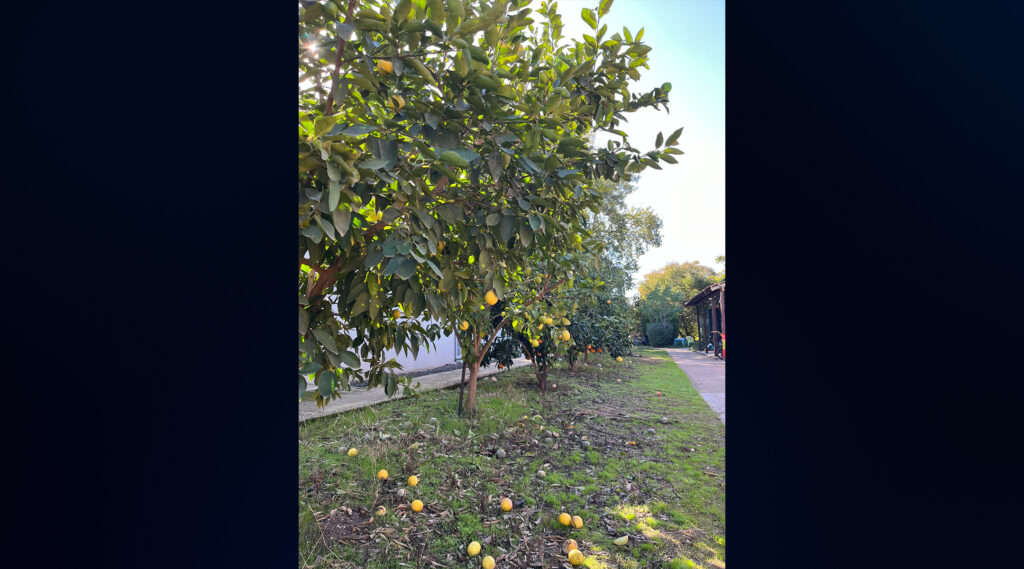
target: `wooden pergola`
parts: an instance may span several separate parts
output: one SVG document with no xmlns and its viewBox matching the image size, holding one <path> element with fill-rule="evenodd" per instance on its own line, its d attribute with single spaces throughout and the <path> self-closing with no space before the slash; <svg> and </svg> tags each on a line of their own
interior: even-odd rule
<svg viewBox="0 0 1024 569">
<path fill-rule="evenodd" d="M 707 352 L 707 347 L 709 343 L 713 345 L 715 353 L 722 351 L 722 359 L 724 359 L 723 339 L 726 332 L 725 325 L 725 288 L 726 282 L 724 279 L 705 288 L 684 304 L 688 307 L 694 307 L 697 316 L 699 345 Z"/>
</svg>

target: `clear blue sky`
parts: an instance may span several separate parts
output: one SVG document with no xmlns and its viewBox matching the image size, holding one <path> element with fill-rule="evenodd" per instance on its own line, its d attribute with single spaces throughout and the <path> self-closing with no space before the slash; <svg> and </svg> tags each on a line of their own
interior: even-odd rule
<svg viewBox="0 0 1024 569">
<path fill-rule="evenodd" d="M 632 92 L 647 91 L 667 81 L 671 83 L 670 112 L 647 110 L 628 115 L 629 121 L 623 126 L 633 145 L 642 150 L 652 149 L 659 130 L 666 136 L 679 127 L 684 127 L 679 146 L 684 153 L 676 165 L 665 164 L 663 170 L 648 169 L 639 177 L 639 190 L 629 198 L 630 206 L 652 206 L 663 222 L 663 245 L 640 258 L 640 270 L 634 278 L 638 282 L 643 275 L 674 261 L 696 261 L 721 271 L 722 266 L 713 261 L 725 252 L 725 0 L 615 0 L 610 12 L 601 21 L 608 24 L 607 37 L 627 26 L 635 36 L 641 27 L 645 29 L 642 41 L 652 47 L 649 57 L 650 70 L 641 69 L 642 77 Z M 593 33 L 579 15 L 583 7 L 596 8 L 598 0 L 560 0 L 557 5 L 564 24 L 564 36 L 582 39 L 582 33 Z"/>
</svg>

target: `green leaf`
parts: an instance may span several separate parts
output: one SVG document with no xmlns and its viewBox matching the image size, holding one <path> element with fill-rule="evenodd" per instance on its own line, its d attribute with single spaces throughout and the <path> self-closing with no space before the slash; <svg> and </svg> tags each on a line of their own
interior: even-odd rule
<svg viewBox="0 0 1024 569">
<path fill-rule="evenodd" d="M 332 214 L 333 224 L 338 233 L 339 238 L 345 236 L 351 224 L 352 211 L 348 209 L 334 209 Z"/>
<path fill-rule="evenodd" d="M 487 216 L 486 221 L 486 226 L 493 226 L 498 225 L 501 221 L 502 217 L 500 213 L 495 212 Z"/>
<path fill-rule="evenodd" d="M 297 372 L 301 375 L 307 375 L 315 373 L 322 369 L 324 367 L 318 362 L 312 361 L 304 364 Z"/>
<path fill-rule="evenodd" d="M 332 224 L 318 215 L 314 219 L 326 236 L 333 240 L 336 240 L 334 228 Z"/>
<path fill-rule="evenodd" d="M 339 125 L 332 130 L 330 135 L 339 134 L 356 137 L 364 135 L 374 131 L 378 128 L 374 125 L 360 124 L 355 124 L 350 126 Z M 340 127 L 344 127 L 338 132 L 336 132 Z"/>
<path fill-rule="evenodd" d="M 313 138 L 315 139 L 320 137 L 332 129 L 339 119 L 341 118 L 340 115 L 334 115 L 330 116 L 319 116 L 314 122 Z"/>
<path fill-rule="evenodd" d="M 332 180 L 329 185 L 329 197 L 328 204 L 329 210 L 333 211 L 336 210 L 340 201 L 340 196 L 341 192 L 340 183 Z"/>
<path fill-rule="evenodd" d="M 321 396 L 325 398 L 330 397 L 333 391 L 335 377 L 333 373 L 328 372 L 324 372 L 317 375 L 317 387 Z"/>
<path fill-rule="evenodd" d="M 404 265 L 408 258 L 404 256 L 399 255 L 392 257 L 385 267 L 383 272 L 383 276 L 389 276 L 395 273 L 400 267 Z"/>
<path fill-rule="evenodd" d="M 582 18 L 592 29 L 597 30 L 597 20 L 593 10 L 587 8 L 583 8 L 581 14 Z"/>
<path fill-rule="evenodd" d="M 470 167 L 470 163 L 456 152 L 452 150 L 446 150 L 440 154 L 439 159 L 444 162 L 452 165 L 466 168 Z"/>
<path fill-rule="evenodd" d="M 660 148 L 661 147 L 663 142 L 664 142 L 663 135 L 660 131 L 656 138 L 656 148 Z"/>
<path fill-rule="evenodd" d="M 323 237 L 323 233 L 319 226 L 314 224 L 310 224 L 310 225 L 302 229 L 301 234 L 310 238 L 315 243 L 320 243 Z"/>
<path fill-rule="evenodd" d="M 601 0 L 598 9 L 598 16 L 601 17 L 605 16 L 609 11 L 613 3 L 613 0 Z"/>
<path fill-rule="evenodd" d="M 683 130 L 683 126 L 670 135 L 666 141 L 666 146 L 674 146 L 676 143 Z"/>
<path fill-rule="evenodd" d="M 467 148 L 461 147 L 457 147 L 450 150 L 455 153 L 468 162 L 472 162 L 480 158 L 479 154 Z"/>
<path fill-rule="evenodd" d="M 335 339 L 331 331 L 323 329 L 313 329 L 313 335 L 324 348 L 333 353 L 338 353 L 338 349 L 335 342 Z"/>
<path fill-rule="evenodd" d="M 358 167 L 364 169 L 376 170 L 381 169 L 387 166 L 391 162 L 386 159 L 370 159 L 359 164 Z"/>
<path fill-rule="evenodd" d="M 341 350 L 338 355 L 344 364 L 350 367 L 358 369 L 362 365 L 357 355 L 351 352 L 346 350 Z"/>
<path fill-rule="evenodd" d="M 310 320 L 309 314 L 306 310 L 299 306 L 299 334 L 304 335 L 307 331 L 309 326 Z"/>
<path fill-rule="evenodd" d="M 542 224 L 542 220 L 540 216 L 536 215 L 529 215 L 528 219 L 530 226 L 534 231 L 538 230 Z"/>
<path fill-rule="evenodd" d="M 304 376 L 298 375 L 299 400 L 301 401 L 305 395 L 306 391 L 306 382 Z"/>
<path fill-rule="evenodd" d="M 530 202 L 520 197 L 521 198 L 517 198 L 517 202 L 521 209 L 525 211 L 529 211 L 531 208 L 531 206 Z"/>
<path fill-rule="evenodd" d="M 415 260 L 407 258 L 405 262 L 395 273 L 395 275 L 402 279 L 406 280 L 413 276 L 416 272 L 418 265 Z"/>
<path fill-rule="evenodd" d="M 513 216 L 502 216 L 500 227 L 500 232 L 503 242 L 506 243 L 511 239 L 515 232 L 515 222 Z"/>
<path fill-rule="evenodd" d="M 525 247 L 529 247 L 532 242 L 533 235 L 533 231 L 529 225 L 521 225 L 519 228 L 519 235 L 521 242 Z"/>
<path fill-rule="evenodd" d="M 462 209 L 456 205 L 452 204 L 446 204 L 439 207 L 438 212 L 444 220 L 451 224 L 457 224 L 462 217 Z"/>
</svg>

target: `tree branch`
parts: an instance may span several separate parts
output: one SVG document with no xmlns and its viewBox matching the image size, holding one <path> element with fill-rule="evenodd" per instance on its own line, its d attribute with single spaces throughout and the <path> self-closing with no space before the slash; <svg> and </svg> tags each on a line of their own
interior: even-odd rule
<svg viewBox="0 0 1024 569">
<path fill-rule="evenodd" d="M 339 34 L 339 42 L 337 47 L 335 67 L 334 72 L 332 77 L 331 90 L 327 98 L 325 115 L 329 115 L 333 114 L 334 93 L 336 89 L 342 60 L 341 57 L 348 40 L 342 39 Z M 349 0 L 345 22 L 347 23 L 351 22 L 354 9 L 356 4 L 356 0 Z"/>
</svg>

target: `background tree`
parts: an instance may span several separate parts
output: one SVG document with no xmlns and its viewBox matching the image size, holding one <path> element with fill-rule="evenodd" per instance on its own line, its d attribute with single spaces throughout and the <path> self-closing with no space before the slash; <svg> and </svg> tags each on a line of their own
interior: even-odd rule
<svg viewBox="0 0 1024 569">
<path fill-rule="evenodd" d="M 567 362 L 574 368 L 580 354 L 586 360 L 590 352 L 587 348 L 600 349 L 614 357 L 628 354 L 631 348 L 630 334 L 634 327 L 634 310 L 625 293 L 633 286 L 633 274 L 638 270 L 638 259 L 647 249 L 661 245 L 661 219 L 649 208 L 637 208 L 626 205 L 626 197 L 638 188 L 634 181 L 613 182 L 600 180 L 594 184 L 603 197 L 600 208 L 597 212 L 588 212 L 587 223 L 592 239 L 587 249 L 591 254 L 579 271 L 588 277 L 578 280 L 577 286 L 567 293 L 576 307 L 570 329 L 576 344 L 568 349 Z"/>
<path fill-rule="evenodd" d="M 673 328 L 673 339 L 677 330 L 684 335 L 696 337 L 697 333 L 696 316 L 693 310 L 684 310 L 684 304 L 704 288 L 717 281 L 717 274 L 712 268 L 701 265 L 695 261 L 686 263 L 670 263 L 661 269 L 646 274 L 638 286 L 640 297 L 639 307 L 642 333 L 646 334 L 648 324 L 658 324 L 669 323 Z"/>
<path fill-rule="evenodd" d="M 599 211 L 602 194 L 592 186 L 596 179 L 622 180 L 662 161 L 674 164 L 679 130 L 666 137 L 659 133 L 653 150 L 644 152 L 632 146 L 618 126 L 628 112 L 667 104 L 668 83 L 641 95 L 628 90 L 646 64 L 649 48 L 627 29 L 609 36 L 600 21 L 612 4 L 607 0 L 581 14 L 595 35 L 563 42 L 561 19 L 552 3 L 543 2 L 535 14 L 526 1 L 350 0 L 343 11 L 333 2 L 300 2 L 299 187 L 299 370 L 316 374 L 319 404 L 354 377 L 365 377 L 370 387 L 383 384 L 389 396 L 405 381 L 394 373 L 401 366 L 383 356 L 388 348 L 415 352 L 438 337 L 443 323 L 453 330 L 470 323 L 460 336 L 470 373 L 467 407 L 473 410 L 477 372 L 487 349 L 507 323 L 537 324 L 534 305 L 568 280 L 573 252 L 588 235 L 583 211 Z M 532 258 L 546 259 L 544 286 L 531 288 L 525 269 Z M 508 301 L 497 326 L 483 303 L 487 293 Z M 589 147 L 586 141 L 599 129 L 619 136 L 600 148 Z"/>
</svg>

